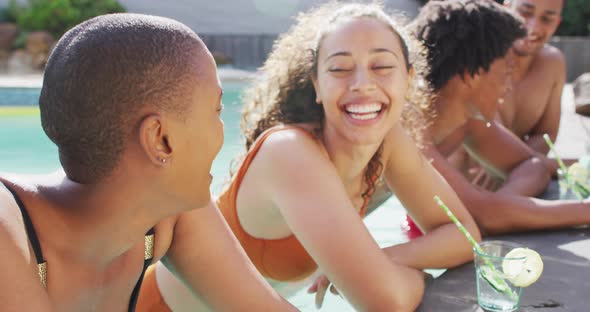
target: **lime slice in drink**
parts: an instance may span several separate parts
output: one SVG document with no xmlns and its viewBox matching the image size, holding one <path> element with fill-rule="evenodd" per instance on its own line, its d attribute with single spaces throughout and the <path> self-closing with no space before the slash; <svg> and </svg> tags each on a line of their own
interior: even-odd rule
<svg viewBox="0 0 590 312">
<path fill-rule="evenodd" d="M 583 165 L 578 162 L 574 162 L 567 170 L 567 173 L 573 181 L 576 181 L 581 184 L 585 186 L 587 186 L 588 182 L 588 179 L 590 179 L 590 173 Z"/>
<path fill-rule="evenodd" d="M 511 291 L 507 283 L 500 272 L 489 267 L 483 266 L 480 270 L 480 274 L 483 279 L 493 288 L 500 293 L 507 293 Z"/>
<path fill-rule="evenodd" d="M 526 248 L 515 248 L 506 254 L 504 258 L 524 258 L 524 260 L 518 261 L 507 259 L 503 261 L 502 266 L 503 272 L 512 284 L 518 287 L 527 287 L 537 281 L 543 271 L 543 262 L 539 254 L 534 250 Z"/>
</svg>

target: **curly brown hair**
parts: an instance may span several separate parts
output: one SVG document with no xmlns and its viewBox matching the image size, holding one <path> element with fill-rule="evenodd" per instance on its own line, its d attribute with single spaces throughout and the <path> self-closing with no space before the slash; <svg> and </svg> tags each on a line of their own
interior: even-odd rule
<svg viewBox="0 0 590 312">
<path fill-rule="evenodd" d="M 482 69 L 487 73 L 494 61 L 505 56 L 507 52 L 516 40 L 527 35 L 523 26 L 521 18 L 514 12 L 492 1 L 468 0 L 459 1 L 431 1 L 423 7 L 414 21 L 408 26 L 408 30 L 427 48 L 427 57 L 430 71 L 424 75 L 426 79 L 436 91 L 444 87 L 454 76 L 459 75 L 463 78 L 465 74 L 473 75 Z"/>
<path fill-rule="evenodd" d="M 400 40 L 408 71 L 414 66 L 425 66 L 422 49 L 414 41 L 410 42 L 405 33 L 405 29 L 392 16 L 387 14 L 380 3 L 365 4 L 330 2 L 298 15 L 295 23 L 290 30 L 280 36 L 274 44 L 273 49 L 265 63 L 260 70 L 261 74 L 245 92 L 243 98 L 244 106 L 241 125 L 247 151 L 264 130 L 283 124 L 310 123 L 319 125 L 313 135 L 320 136 L 324 112 L 322 106 L 315 103 L 316 94 L 311 77 L 317 73 L 317 52 L 323 38 L 336 24 L 359 18 L 374 18 L 389 26 L 391 30 Z M 417 143 L 421 142 L 421 134 L 426 125 L 426 118 L 430 103 L 426 85 L 422 83 L 412 83 L 402 117 L 402 121 L 406 129 L 416 139 Z M 373 193 L 375 177 L 380 176 L 383 166 L 380 160 L 382 147 L 379 149 L 370 161 L 365 172 L 365 181 L 368 187 L 363 194 L 364 199 Z M 420 80 L 419 75 L 415 75 L 415 81 Z M 418 69 L 418 73 L 424 72 Z"/>
</svg>

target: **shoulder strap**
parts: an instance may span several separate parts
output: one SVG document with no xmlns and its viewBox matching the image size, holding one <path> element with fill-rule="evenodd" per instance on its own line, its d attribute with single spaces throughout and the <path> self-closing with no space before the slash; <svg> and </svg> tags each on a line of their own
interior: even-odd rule
<svg viewBox="0 0 590 312">
<path fill-rule="evenodd" d="M 13 189 L 4 183 L 0 182 L 13 196 L 21 212 L 27 235 L 33 249 L 34 254 L 35 254 L 38 271 L 39 278 L 42 285 L 45 289 L 47 286 L 47 264 L 43 256 L 42 251 L 38 237 L 35 230 L 32 222 L 23 202 Z"/>
<path fill-rule="evenodd" d="M 152 264 L 154 245 L 155 232 L 152 227 L 146 234 L 144 238 L 144 263 L 142 272 L 138 281 L 132 292 L 130 300 L 128 312 L 134 312 L 138 300 L 139 294 L 146 270 Z"/>
<path fill-rule="evenodd" d="M 11 193 L 15 200 L 21 212 L 25 226 L 28 237 L 36 257 L 36 262 L 39 264 L 46 262 L 43 257 L 41 247 L 35 230 L 33 224 L 27 211 L 24 204 L 20 198 L 16 193 L 16 192 L 6 185 L 5 186 L 7 190 Z"/>
<path fill-rule="evenodd" d="M 257 154 L 263 143 L 271 134 L 282 131 L 287 130 L 296 130 L 301 132 L 310 137 L 311 139 L 316 140 L 313 134 L 307 130 L 297 126 L 289 125 L 278 125 L 265 130 L 261 133 L 255 140 L 250 147 L 238 170 L 235 175 L 236 178 L 235 183 L 238 188 L 244 176 L 254 158 Z"/>
</svg>

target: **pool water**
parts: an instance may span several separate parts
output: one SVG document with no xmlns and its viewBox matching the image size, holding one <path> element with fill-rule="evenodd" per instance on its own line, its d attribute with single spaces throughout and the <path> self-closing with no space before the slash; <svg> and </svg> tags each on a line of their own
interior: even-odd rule
<svg viewBox="0 0 590 312">
<path fill-rule="evenodd" d="M 48 173 L 59 169 L 60 165 L 58 159 L 56 146 L 46 137 L 41 127 L 38 109 L 36 107 L 39 93 L 39 89 L 0 89 L 0 124 L 0 172 L 36 174 Z M 229 175 L 229 166 L 234 157 L 243 151 L 243 145 L 240 139 L 240 91 L 244 88 L 244 83 L 223 82 L 224 93 L 223 97 L 224 109 L 222 115 L 225 125 L 225 143 L 213 164 L 212 171 L 214 178 L 212 186 L 212 193 L 217 194 L 223 184 L 227 182 Z M 366 224 L 380 246 L 388 246 L 406 241 L 406 237 L 402 234 L 399 224 L 405 217 L 405 210 L 396 199 L 392 198 L 364 220 Z M 316 311 L 314 303 L 314 296 L 307 294 L 306 286 L 287 299 L 303 311 Z M 328 293 L 321 311 L 336 312 L 353 311 L 352 307 L 342 298 Z"/>
<path fill-rule="evenodd" d="M 0 92 L 0 172 L 27 173 L 36 174 L 52 172 L 60 168 L 57 152 L 57 147 L 50 141 L 42 130 L 37 103 L 40 90 L 32 88 L 16 88 L 12 89 L 2 88 Z M 223 84 L 224 94 L 222 101 L 225 105 L 222 115 L 225 125 L 225 143 L 214 163 L 212 169 L 214 179 L 212 189 L 214 193 L 218 192 L 221 186 L 227 179 L 229 172 L 229 165 L 234 156 L 241 152 L 243 148 L 239 138 L 240 108 L 239 95 L 244 83 L 229 82 Z"/>
</svg>

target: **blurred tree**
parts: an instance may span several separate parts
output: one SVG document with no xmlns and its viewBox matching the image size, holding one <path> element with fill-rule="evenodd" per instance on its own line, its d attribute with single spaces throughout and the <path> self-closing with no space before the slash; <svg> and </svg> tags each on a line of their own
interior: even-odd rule
<svg viewBox="0 0 590 312">
<path fill-rule="evenodd" d="M 21 29 L 25 31 L 40 31 L 44 30 L 49 32 L 57 38 L 71 28 L 79 23 L 95 16 L 109 13 L 124 12 L 124 7 L 120 5 L 117 0 L 28 0 L 26 5 L 21 5 L 15 0 L 11 0 L 6 11 L 8 19 L 14 19 Z"/>
<path fill-rule="evenodd" d="M 590 0 L 564 0 L 564 7 L 562 13 L 562 21 L 556 33 L 559 36 L 590 36 Z M 426 4 L 430 0 L 414 0 L 422 5 Z M 503 0 L 493 0 L 499 3 L 503 3 Z"/>
<path fill-rule="evenodd" d="M 590 36 L 590 0 L 564 0 L 564 7 L 562 13 L 562 21 L 556 33 L 559 36 Z"/>
</svg>

